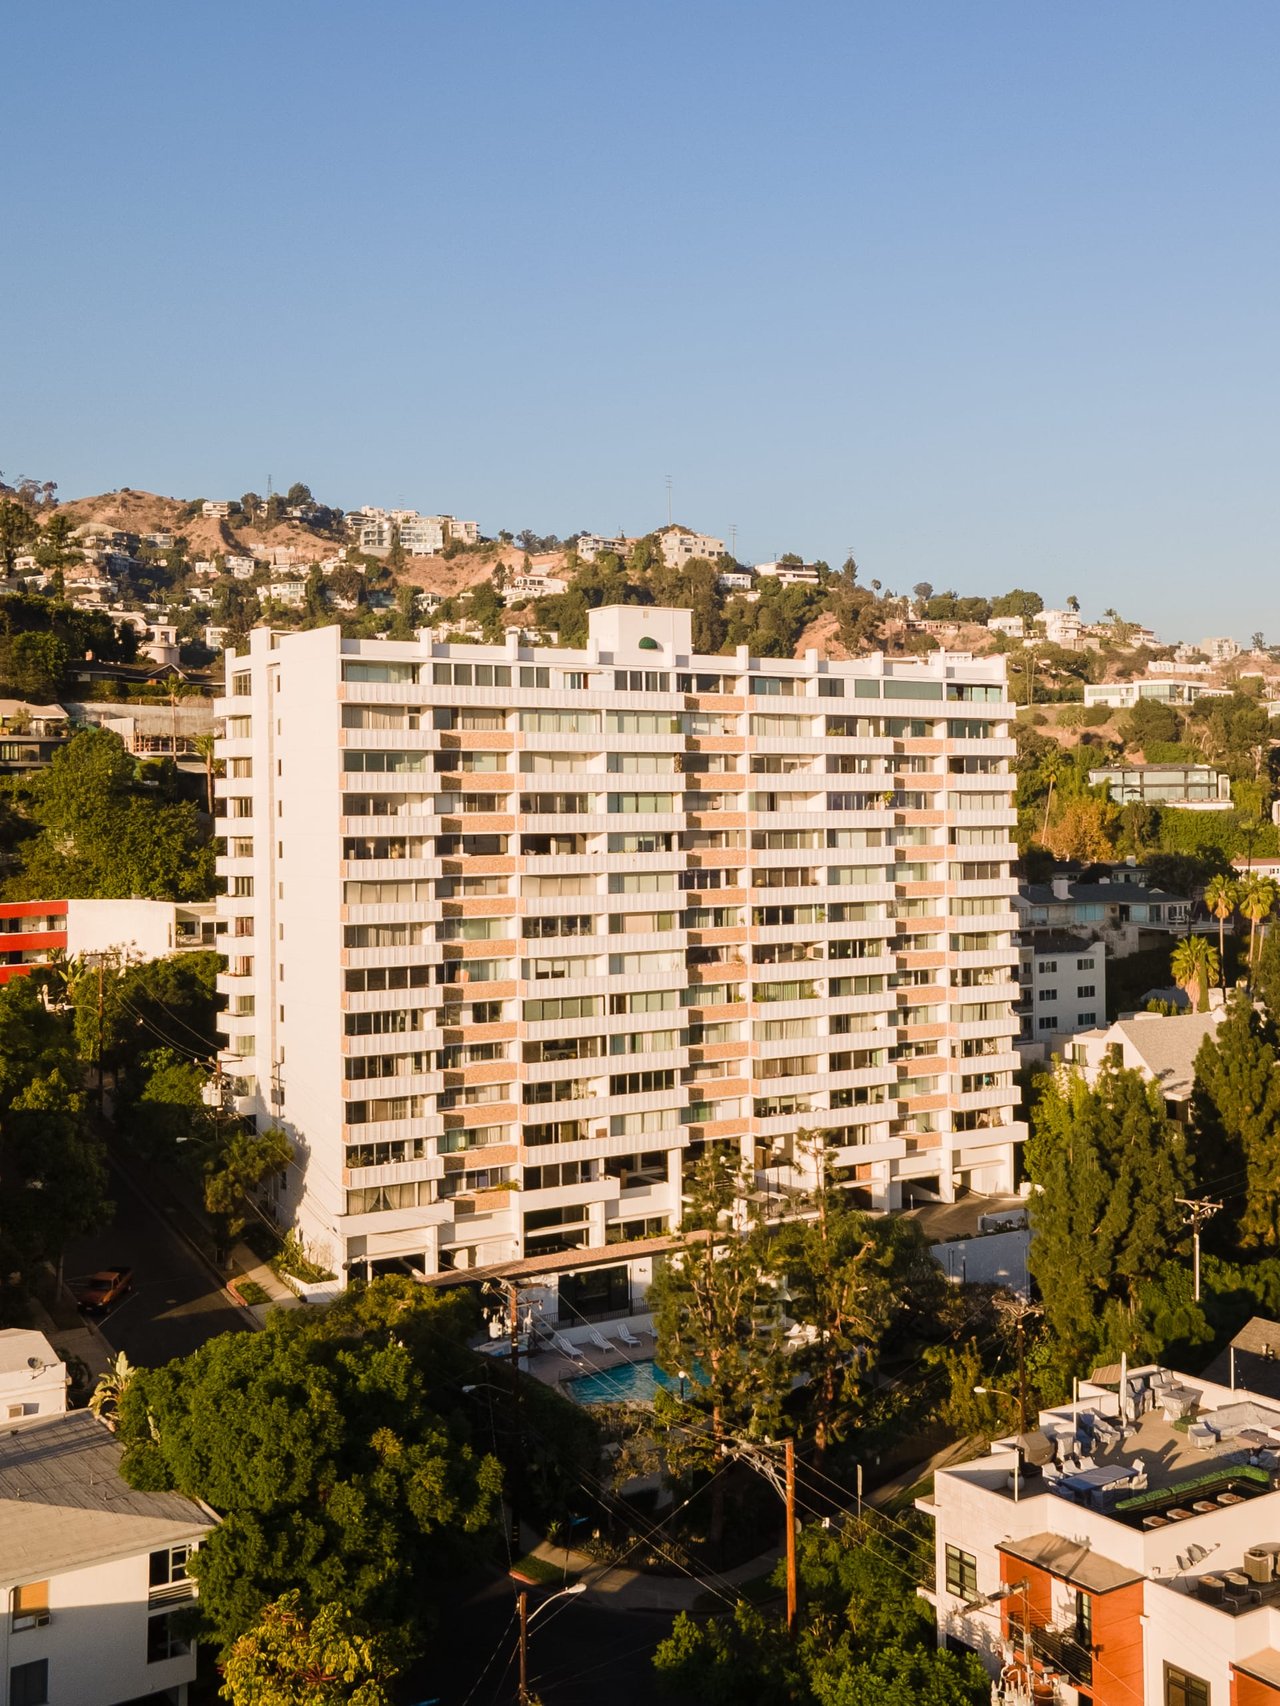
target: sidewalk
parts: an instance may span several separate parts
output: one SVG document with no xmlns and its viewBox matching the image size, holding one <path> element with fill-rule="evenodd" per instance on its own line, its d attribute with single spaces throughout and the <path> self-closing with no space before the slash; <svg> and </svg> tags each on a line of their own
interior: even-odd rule
<svg viewBox="0 0 1280 1706">
<path fill-rule="evenodd" d="M 247 1325 L 260 1328 L 270 1307 L 300 1307 L 301 1301 L 242 1240 L 232 1247 L 229 1267 L 223 1268 L 215 1259 L 216 1246 L 213 1233 L 187 1182 L 166 1169 L 152 1168 L 143 1176 L 136 1158 L 130 1155 L 124 1145 L 114 1141 L 110 1149 L 112 1163 L 126 1176 L 135 1191 L 160 1214 L 211 1274 L 245 1316 Z M 244 1303 L 228 1285 L 238 1277 L 254 1281 L 267 1295 L 268 1303 L 252 1305 Z"/>
<path fill-rule="evenodd" d="M 232 1280 L 248 1280 L 258 1285 L 267 1295 L 269 1301 L 265 1304 L 248 1305 L 249 1310 L 259 1319 L 271 1307 L 295 1308 L 303 1306 L 301 1300 L 244 1242 L 239 1242 L 231 1249 L 231 1262 L 235 1271 Z"/>
</svg>

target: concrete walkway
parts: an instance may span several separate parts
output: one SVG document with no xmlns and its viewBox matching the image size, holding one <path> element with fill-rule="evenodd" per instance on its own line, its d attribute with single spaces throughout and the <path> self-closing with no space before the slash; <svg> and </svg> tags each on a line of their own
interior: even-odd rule
<svg viewBox="0 0 1280 1706">
<path fill-rule="evenodd" d="M 268 1303 L 248 1306 L 255 1312 L 264 1312 L 271 1307 L 295 1308 L 301 1306 L 301 1299 L 243 1242 L 239 1242 L 231 1249 L 231 1262 L 234 1269 L 233 1282 L 242 1279 L 256 1283 L 267 1295 Z"/>
</svg>

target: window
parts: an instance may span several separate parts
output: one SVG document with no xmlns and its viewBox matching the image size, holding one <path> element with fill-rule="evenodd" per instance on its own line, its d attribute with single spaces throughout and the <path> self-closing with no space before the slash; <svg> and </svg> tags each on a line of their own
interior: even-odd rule
<svg viewBox="0 0 1280 1706">
<path fill-rule="evenodd" d="M 9 1674 L 9 1706 L 46 1706 L 49 1699 L 48 1688 L 48 1659 L 41 1659 L 10 1667 Z"/>
<path fill-rule="evenodd" d="M 670 689 L 670 677 L 667 672 L 643 670 L 614 670 L 614 689 L 619 692 L 634 691 L 664 692 Z"/>
<path fill-rule="evenodd" d="M 1080 972 L 1092 971 L 1092 960 L 1088 958 L 1082 958 L 1076 960 L 1076 970 Z"/>
<path fill-rule="evenodd" d="M 1056 1002 L 1058 995 L 1056 988 L 1051 989 L 1043 989 L 1039 991 L 1037 999 L 1043 1004 L 1048 1005 Z"/>
<path fill-rule="evenodd" d="M 419 678 L 418 666 L 412 663 L 368 662 L 347 661 L 343 665 L 343 680 L 349 682 L 416 683 Z"/>
<path fill-rule="evenodd" d="M 490 687 L 511 685 L 511 672 L 509 666 L 501 665 L 461 663 L 454 664 L 437 662 L 433 666 L 433 684 L 440 685 Z"/>
<path fill-rule="evenodd" d="M 1208 1683 L 1185 1672 L 1174 1666 L 1165 1664 L 1164 1706 L 1210 1706 L 1210 1689 Z"/>
<path fill-rule="evenodd" d="M 149 1587 L 153 1595 L 159 1590 L 181 1586 L 185 1592 L 190 1593 L 188 1565 L 193 1549 L 188 1544 L 154 1551 L 149 1556 Z"/>
<path fill-rule="evenodd" d="M 1039 969 L 1042 974 L 1047 973 L 1056 973 L 1058 968 L 1056 960 L 1044 960 L 1040 962 Z"/>
<path fill-rule="evenodd" d="M 12 1591 L 12 1627 L 15 1632 L 40 1626 L 49 1622 L 48 1594 L 48 1581 L 40 1581 L 17 1586 Z"/>
<path fill-rule="evenodd" d="M 1077 998 L 1086 998 L 1093 997 L 1096 992 L 1094 984 L 1077 986 Z"/>
<path fill-rule="evenodd" d="M 948 1543 L 945 1550 L 945 1584 L 947 1593 L 967 1599 L 976 1599 L 978 1595 L 976 1557 Z"/>
<path fill-rule="evenodd" d="M 189 1654 L 191 1650 L 190 1640 L 175 1629 L 173 1620 L 185 1615 L 181 1612 L 166 1611 L 148 1618 L 147 1631 L 147 1664 L 160 1662 Z"/>
<path fill-rule="evenodd" d="M 1056 1024 L 1056 1018 L 1052 1015 L 1039 1017 L 1038 1024 L 1039 1030 L 1053 1030 Z"/>
<path fill-rule="evenodd" d="M 1089 1012 L 1081 1012 L 1078 1016 L 1078 1022 L 1082 1027 L 1095 1025 L 1097 1021 L 1097 1017 L 1096 1012 L 1091 1011 Z"/>
</svg>

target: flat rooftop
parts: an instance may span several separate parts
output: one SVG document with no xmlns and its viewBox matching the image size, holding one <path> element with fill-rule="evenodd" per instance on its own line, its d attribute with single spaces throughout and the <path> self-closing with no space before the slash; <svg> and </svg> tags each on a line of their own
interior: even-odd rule
<svg viewBox="0 0 1280 1706">
<path fill-rule="evenodd" d="M 1019 1489 L 1024 1496 L 1038 1481 L 1064 1500 L 1098 1510 L 1128 1525 L 1149 1531 L 1280 1489 L 1280 1404 L 1250 1393 L 1229 1390 L 1200 1381 L 1192 1383 L 1160 1370 L 1141 1370 L 1129 1378 L 1131 1415 L 1121 1421 L 1118 1392 L 1087 1382 L 1078 1404 L 1042 1413 L 1037 1430 L 999 1442 L 1005 1447 L 1021 1446 L 1025 1477 Z"/>
</svg>

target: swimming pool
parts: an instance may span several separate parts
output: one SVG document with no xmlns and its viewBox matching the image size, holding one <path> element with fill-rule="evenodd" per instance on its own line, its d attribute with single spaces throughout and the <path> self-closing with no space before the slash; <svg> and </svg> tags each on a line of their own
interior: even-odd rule
<svg viewBox="0 0 1280 1706">
<path fill-rule="evenodd" d="M 622 1402 L 652 1404 L 658 1386 L 673 1390 L 676 1383 L 660 1370 L 651 1358 L 571 1378 L 563 1384 L 568 1395 L 584 1405 Z"/>
</svg>

